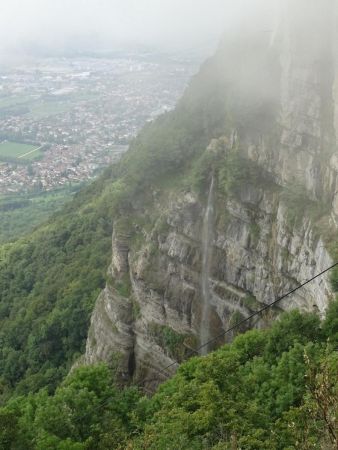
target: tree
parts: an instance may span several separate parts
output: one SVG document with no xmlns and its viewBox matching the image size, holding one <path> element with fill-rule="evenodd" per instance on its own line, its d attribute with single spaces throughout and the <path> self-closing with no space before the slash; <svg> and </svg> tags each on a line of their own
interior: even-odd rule
<svg viewBox="0 0 338 450">
<path fill-rule="evenodd" d="M 12 444 L 16 438 L 17 432 L 17 426 L 18 422 L 15 413 L 5 408 L 1 408 L 0 411 L 0 450 L 12 450 Z"/>
</svg>

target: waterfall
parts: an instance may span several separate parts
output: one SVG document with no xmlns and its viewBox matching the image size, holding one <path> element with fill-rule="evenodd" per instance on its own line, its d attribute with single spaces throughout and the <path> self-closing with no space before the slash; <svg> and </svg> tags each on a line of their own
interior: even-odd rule
<svg viewBox="0 0 338 450">
<path fill-rule="evenodd" d="M 206 210 L 204 217 L 202 235 L 202 266 L 201 281 L 202 303 L 202 308 L 200 330 L 200 339 L 201 345 L 208 341 L 210 337 L 210 288 L 209 281 L 211 264 L 212 254 L 213 226 L 214 210 L 213 200 L 214 192 L 214 177 L 212 176 L 208 197 Z M 208 346 L 206 346 L 201 349 L 201 354 L 204 355 L 208 353 Z"/>
</svg>

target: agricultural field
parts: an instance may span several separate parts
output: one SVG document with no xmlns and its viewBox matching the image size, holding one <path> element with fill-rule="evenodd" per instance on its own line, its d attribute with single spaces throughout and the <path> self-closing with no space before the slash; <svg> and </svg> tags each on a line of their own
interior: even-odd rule
<svg viewBox="0 0 338 450">
<path fill-rule="evenodd" d="M 80 93 L 72 93 L 53 98 L 30 96 L 26 95 L 0 96 L 0 118 L 7 118 L 13 115 L 21 116 L 27 119 L 39 121 L 39 120 L 51 117 L 68 112 L 81 102 L 85 102 L 97 99 L 96 95 L 90 92 L 84 92 Z"/>
<path fill-rule="evenodd" d="M 23 161 L 21 162 L 33 160 L 41 156 L 42 152 L 40 146 L 20 143 L 16 142 L 8 141 L 0 142 L 0 161 L 16 160 L 18 162 Z"/>
</svg>

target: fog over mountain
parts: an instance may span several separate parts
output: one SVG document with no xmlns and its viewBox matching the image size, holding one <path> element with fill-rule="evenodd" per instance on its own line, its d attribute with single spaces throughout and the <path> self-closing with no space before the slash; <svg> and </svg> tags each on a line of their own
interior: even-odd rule
<svg viewBox="0 0 338 450">
<path fill-rule="evenodd" d="M 32 49 L 41 49 L 45 51 L 76 51 L 132 45 L 157 47 L 165 50 L 197 48 L 208 45 L 213 47 L 222 33 L 236 29 L 240 26 L 242 31 L 247 28 L 260 26 L 264 29 L 275 21 L 276 0 L 207 0 L 89 0 L 60 0 L 56 2 L 52 0 L 2 0 L 0 7 L 0 51 L 1 55 L 29 54 Z"/>
<path fill-rule="evenodd" d="M 338 0 L 0 0 L 0 450 L 286 450 L 338 450 Z"/>
</svg>

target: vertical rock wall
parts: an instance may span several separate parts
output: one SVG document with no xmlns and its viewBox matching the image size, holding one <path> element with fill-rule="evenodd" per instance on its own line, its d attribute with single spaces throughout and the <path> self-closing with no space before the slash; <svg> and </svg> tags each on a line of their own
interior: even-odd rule
<svg viewBox="0 0 338 450">
<path fill-rule="evenodd" d="M 257 89 L 250 99 L 252 106 L 249 119 L 257 119 L 260 129 L 252 125 L 253 120 L 247 120 L 244 130 L 236 127 L 229 136 L 218 141 L 223 148 L 224 158 L 240 141 L 241 151 L 261 175 L 259 181 L 242 180 L 234 195 L 225 195 L 217 181 L 215 185 L 215 218 L 211 244 L 212 254 L 207 282 L 210 307 L 206 332 L 201 333 L 201 320 L 205 320 L 202 286 L 203 256 L 202 233 L 207 204 L 206 195 L 184 189 L 167 192 L 158 203 L 154 194 L 152 203 L 141 209 L 136 202 L 127 227 L 115 226 L 113 237 L 113 257 L 106 288 L 99 297 L 92 318 L 84 360 L 88 364 L 118 356 L 123 379 L 143 380 L 145 386 L 152 387 L 175 370 L 175 365 L 162 373 L 163 368 L 175 361 L 179 361 L 200 344 L 200 335 L 213 337 L 234 323 L 325 269 L 332 263 L 326 243 L 326 230 L 335 228 L 338 214 L 337 91 L 336 2 L 329 0 L 294 0 L 287 2 L 279 30 L 263 52 L 275 61 L 274 76 L 263 80 L 257 68 Z M 278 308 L 247 326 L 265 326 L 282 310 L 298 308 L 323 314 L 332 295 L 328 276 L 323 276 L 283 301 Z M 233 91 L 247 99 L 251 87 L 237 75 L 235 90 L 231 78 L 226 71 L 223 78 L 228 79 Z M 276 114 L 261 127 L 261 117 L 271 99 L 278 106 Z M 250 68 L 261 62 L 250 61 Z"/>
</svg>

